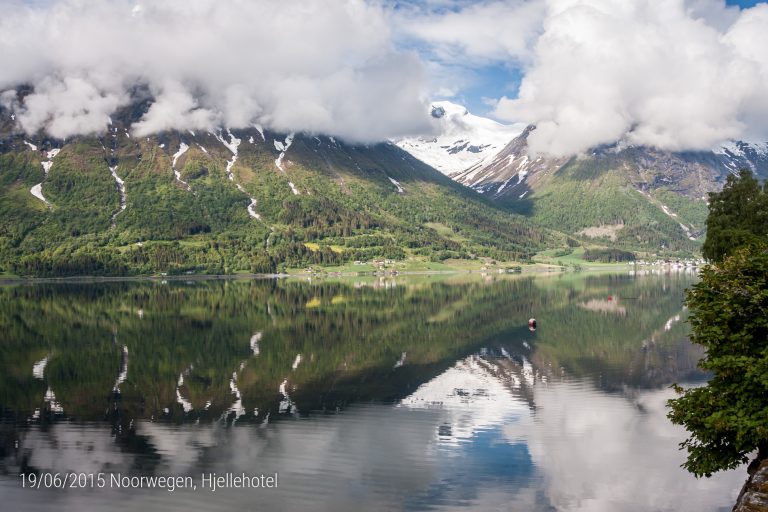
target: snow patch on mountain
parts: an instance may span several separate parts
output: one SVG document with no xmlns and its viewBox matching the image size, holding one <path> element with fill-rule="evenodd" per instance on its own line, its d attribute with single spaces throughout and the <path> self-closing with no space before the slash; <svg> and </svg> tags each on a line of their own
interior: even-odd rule
<svg viewBox="0 0 768 512">
<path fill-rule="evenodd" d="M 254 197 L 249 197 L 250 203 L 247 207 L 247 211 L 250 217 L 261 220 L 261 216 L 255 210 L 256 205 L 257 201 Z M 237 183 L 236 186 L 239 191 L 247 195 L 247 192 L 241 184 Z"/>
<path fill-rule="evenodd" d="M 220 141 L 233 155 L 232 159 L 227 162 L 226 167 L 226 174 L 230 181 L 234 181 L 234 174 L 232 173 L 232 169 L 238 158 L 238 148 L 241 143 L 241 139 L 236 138 L 230 131 L 228 131 L 229 141 L 225 140 L 220 131 L 215 135 L 216 139 Z"/>
<path fill-rule="evenodd" d="M 502 185 L 498 188 L 496 193 L 499 194 L 503 191 L 512 180 L 515 177 L 511 178 L 510 178 L 502 183 Z M 522 180 L 520 178 L 518 182 Z"/>
<path fill-rule="evenodd" d="M 220 141 L 233 155 L 231 159 L 227 162 L 225 171 L 226 175 L 230 181 L 235 182 L 235 177 L 232 170 L 238 158 L 238 149 L 242 141 L 241 139 L 235 137 L 229 129 L 227 133 L 229 140 L 228 142 L 220 132 L 214 135 L 216 139 Z M 249 196 L 250 203 L 247 207 L 247 211 L 250 217 L 261 220 L 261 216 L 254 210 L 257 203 L 256 199 Z M 247 193 L 243 186 L 237 182 L 236 187 L 240 192 Z M 253 144 L 253 137 L 251 136 L 249 140 Z"/>
<path fill-rule="evenodd" d="M 172 165 L 175 169 L 176 164 L 178 160 L 189 148 L 189 146 L 183 142 L 181 142 L 179 149 L 173 156 Z"/>
<path fill-rule="evenodd" d="M 250 216 L 258 220 L 261 220 L 261 216 L 255 211 L 255 207 L 258 201 L 254 198 L 250 198 L 250 203 L 247 207 L 247 211 L 249 215 Z"/>
<path fill-rule="evenodd" d="M 258 131 L 261 137 L 263 142 L 267 141 L 266 140 L 264 133 L 263 127 L 259 124 L 253 124 L 252 126 Z"/>
<path fill-rule="evenodd" d="M 51 204 L 47 201 L 42 192 L 42 186 L 52 167 L 54 158 L 58 155 L 61 150 L 57 148 L 54 148 L 47 152 L 47 160 L 40 163 L 44 171 L 44 181 L 31 187 L 30 192 L 33 196 L 45 203 L 51 209 Z M 37 150 L 36 145 L 33 150 Z M 26 143 L 30 146 L 32 144 Z"/>
<path fill-rule="evenodd" d="M 284 142 L 282 141 L 274 140 L 274 145 L 276 150 L 281 152 L 275 161 L 275 165 L 277 166 L 279 170 L 284 172 L 285 170 L 282 164 L 284 158 L 287 151 L 293 142 L 295 135 L 296 134 L 292 133 L 285 138 Z M 294 192 L 294 194 L 298 195 L 298 193 L 295 189 L 291 183 L 291 187 Z"/>
<path fill-rule="evenodd" d="M 191 188 L 188 183 L 182 180 L 180 171 L 176 168 L 176 164 L 180 157 L 186 153 L 189 149 L 189 146 L 185 143 L 181 141 L 179 149 L 172 157 L 172 169 L 176 180 L 183 184 L 189 191 Z"/>
<path fill-rule="evenodd" d="M 280 171 L 285 173 L 285 169 L 283 163 L 286 153 L 294 141 L 295 135 L 294 133 L 290 133 L 283 141 L 274 140 L 274 145 L 276 150 L 281 151 L 278 157 L 275 161 L 275 165 Z M 300 195 L 300 193 L 292 181 L 289 181 L 288 184 L 291 190 L 294 195 Z"/>
<path fill-rule="evenodd" d="M 113 166 L 108 168 L 112 176 L 116 183 L 120 196 L 120 205 L 119 210 L 112 215 L 112 219 L 114 222 L 115 217 L 120 213 L 126 209 L 127 205 L 127 197 L 125 185 L 124 180 L 120 178 L 116 171 L 118 166 Z"/>
<path fill-rule="evenodd" d="M 524 129 L 525 125 L 504 125 L 492 120 L 471 114 L 462 106 L 446 101 L 432 102 L 432 122 L 437 136 L 399 139 L 395 144 L 418 159 L 447 175 L 461 171 L 493 157 Z"/>
<path fill-rule="evenodd" d="M 400 183 L 396 180 L 390 177 L 388 177 L 390 182 L 396 187 L 397 191 L 399 194 L 403 194 L 405 192 Z"/>
<path fill-rule="evenodd" d="M 30 192 L 33 196 L 44 202 L 46 205 L 50 206 L 50 205 L 42 193 L 42 183 L 39 183 L 30 188 Z"/>
<path fill-rule="evenodd" d="M 227 133 L 229 137 L 229 142 L 222 136 L 221 130 L 215 134 L 215 138 L 221 142 L 228 149 L 236 156 L 238 152 L 238 148 L 242 140 L 237 138 L 230 132 L 232 131 L 228 130 Z"/>
</svg>

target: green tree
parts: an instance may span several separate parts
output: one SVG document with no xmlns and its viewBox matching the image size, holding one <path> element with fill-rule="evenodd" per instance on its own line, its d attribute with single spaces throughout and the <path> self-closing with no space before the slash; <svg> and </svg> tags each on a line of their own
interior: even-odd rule
<svg viewBox="0 0 768 512">
<path fill-rule="evenodd" d="M 670 401 L 669 417 L 673 423 L 685 426 L 691 436 L 680 445 L 689 452 L 684 467 L 697 476 L 708 476 L 717 471 L 734 468 L 748 461 L 750 454 L 757 451 L 759 461 L 768 457 L 768 194 L 749 170 L 742 170 L 738 175 L 730 176 L 721 192 L 711 194 L 703 254 L 712 263 L 702 270 L 701 281 L 687 292 L 686 303 L 690 310 L 691 340 L 705 347 L 707 352 L 699 367 L 712 372 L 712 377 L 706 386 L 685 390 L 675 385 L 680 397 Z"/>
<path fill-rule="evenodd" d="M 708 476 L 717 471 L 731 469 L 747 462 L 750 454 L 757 450 L 759 460 L 768 457 L 768 244 L 764 242 L 736 249 L 719 264 L 706 266 L 701 273 L 701 281 L 687 292 L 686 302 L 691 312 L 689 321 L 692 327 L 691 340 L 708 349 L 700 367 L 714 374 L 706 386 L 685 390 L 675 385 L 681 396 L 668 402 L 671 408 L 669 417 L 673 423 L 685 426 L 691 436 L 680 445 L 689 452 L 684 467 L 697 476 Z"/>
<path fill-rule="evenodd" d="M 702 248 L 702 252 L 707 261 L 720 262 L 735 249 L 753 242 L 761 237 L 768 236 L 768 194 L 749 170 L 743 169 L 736 175 L 729 175 L 723 190 L 717 193 L 710 193 L 709 214 L 707 220 L 707 236 Z"/>
</svg>

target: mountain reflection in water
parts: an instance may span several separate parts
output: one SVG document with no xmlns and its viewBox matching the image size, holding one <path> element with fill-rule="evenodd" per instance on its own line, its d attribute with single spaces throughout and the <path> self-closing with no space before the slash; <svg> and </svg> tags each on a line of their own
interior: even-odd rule
<svg viewBox="0 0 768 512">
<path fill-rule="evenodd" d="M 665 419 L 670 382 L 702 382 L 706 377 L 695 368 L 702 351 L 688 342 L 682 296 L 694 277 L 676 273 L 653 276 L 581 275 L 449 280 L 421 277 L 351 282 L 246 281 L 136 282 L 10 286 L 0 287 L 0 496 L 14 510 L 111 510 L 136 509 L 205 510 L 259 507 L 268 510 L 412 510 L 421 509 L 611 511 L 618 510 L 730 510 L 746 472 L 736 471 L 697 481 L 679 467 L 685 457 L 676 447 L 686 434 Z M 19 473 L 71 472 L 200 477 L 200 473 L 280 474 L 278 489 L 163 490 L 159 489 L 22 489 Z M 536 333 L 526 328 L 530 316 L 538 320 Z"/>
</svg>

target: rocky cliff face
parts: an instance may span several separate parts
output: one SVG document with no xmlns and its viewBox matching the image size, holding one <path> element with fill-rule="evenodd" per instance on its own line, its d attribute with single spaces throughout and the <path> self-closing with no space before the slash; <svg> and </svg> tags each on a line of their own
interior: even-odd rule
<svg viewBox="0 0 768 512">
<path fill-rule="evenodd" d="M 733 509 L 733 512 L 764 512 L 768 511 L 768 459 L 762 461 L 758 467 L 746 482 Z"/>
<path fill-rule="evenodd" d="M 719 189 L 729 173 L 734 173 L 743 168 L 747 168 L 763 179 L 768 178 L 768 144 L 751 144 L 743 142 L 732 142 L 714 151 L 682 152 L 663 151 L 647 147 L 624 147 L 616 145 L 597 148 L 584 155 L 571 158 L 542 156 L 533 158 L 529 157 L 527 138 L 536 127 L 530 126 L 507 145 L 493 158 L 484 160 L 464 170 L 449 174 L 453 179 L 493 199 L 513 200 L 525 198 L 542 180 L 543 175 L 551 175 L 575 160 L 590 166 L 619 170 L 625 172 L 627 183 L 638 190 L 646 192 L 656 189 L 663 188 L 688 198 L 704 200 L 707 193 Z"/>
<path fill-rule="evenodd" d="M 521 199 L 525 198 L 530 191 L 530 186 L 531 179 L 535 183 L 544 176 L 555 171 L 567 163 L 571 158 L 551 158 L 539 157 L 532 160 L 528 155 L 528 135 L 536 128 L 529 126 L 522 133 L 508 144 L 491 160 L 482 161 L 464 170 L 450 174 L 451 178 L 479 192 L 492 199 Z"/>
</svg>

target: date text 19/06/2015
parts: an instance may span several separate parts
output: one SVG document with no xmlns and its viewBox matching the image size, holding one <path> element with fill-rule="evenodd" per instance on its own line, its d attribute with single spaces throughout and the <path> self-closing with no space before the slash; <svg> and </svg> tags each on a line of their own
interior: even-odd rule
<svg viewBox="0 0 768 512">
<path fill-rule="evenodd" d="M 272 489 L 278 487 L 278 473 L 268 475 L 264 474 L 255 475 L 227 473 L 222 474 L 212 473 L 203 473 L 197 482 L 190 476 L 147 476 L 125 475 L 121 473 L 41 473 L 21 474 L 23 487 L 33 489 L 53 488 L 60 489 L 93 488 L 132 489 L 162 489 L 171 492 L 181 489 L 197 490 L 202 489 L 212 492 L 227 489 Z"/>
</svg>

